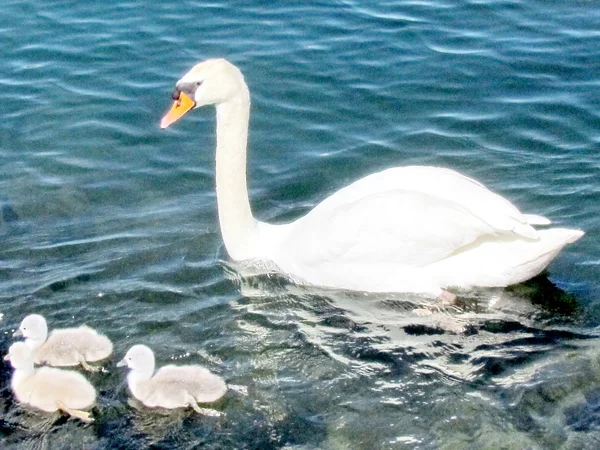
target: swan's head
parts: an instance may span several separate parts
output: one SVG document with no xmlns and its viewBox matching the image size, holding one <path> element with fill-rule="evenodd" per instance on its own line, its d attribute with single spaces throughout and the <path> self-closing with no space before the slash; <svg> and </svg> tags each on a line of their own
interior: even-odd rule
<svg viewBox="0 0 600 450">
<path fill-rule="evenodd" d="M 133 371 L 148 375 L 148 378 L 151 377 L 154 371 L 155 363 L 155 359 L 153 351 L 148 347 L 144 345 L 133 345 L 128 351 L 123 359 L 117 363 L 117 367 L 126 366 Z"/>
<path fill-rule="evenodd" d="M 23 342 L 16 342 L 10 346 L 8 354 L 4 358 L 4 360 L 10 361 L 11 365 L 16 369 L 28 369 L 33 368 L 33 354 L 31 349 Z"/>
<path fill-rule="evenodd" d="M 22 336 L 26 339 L 31 339 L 31 340 L 44 342 L 46 340 L 48 331 L 46 321 L 43 316 L 36 314 L 32 314 L 25 317 L 18 328 L 13 335 L 15 337 Z"/>
<path fill-rule="evenodd" d="M 192 109 L 211 104 L 219 104 L 238 99 L 249 100 L 248 90 L 242 74 L 238 68 L 224 59 L 209 59 L 196 65 L 178 81 L 172 96 L 174 103 L 171 109 L 163 118 L 161 122 L 161 128 L 166 128 Z"/>
</svg>

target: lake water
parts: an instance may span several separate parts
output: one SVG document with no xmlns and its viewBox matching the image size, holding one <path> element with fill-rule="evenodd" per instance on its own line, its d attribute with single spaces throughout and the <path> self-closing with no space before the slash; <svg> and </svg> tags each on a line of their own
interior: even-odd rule
<svg viewBox="0 0 600 450">
<path fill-rule="evenodd" d="M 53 328 L 86 323 L 111 337 L 116 352 L 103 373 L 89 375 L 99 393 L 94 424 L 48 417 L 17 404 L 10 391 L 11 367 L 1 366 L 0 444 L 3 448 L 92 449 L 122 448 L 359 449 L 417 448 L 600 449 L 600 1 L 445 0 L 290 2 L 31 0 L 5 0 L 0 17 L 0 312 L 0 349 L 4 355 L 21 318 L 32 312 L 44 314 Z M 168 130 L 159 130 L 159 120 L 170 105 L 173 85 L 194 63 L 210 57 L 226 57 L 243 70 L 253 96 L 248 171 L 253 212 L 264 221 L 282 222 L 299 217 L 328 195 L 361 176 L 395 165 L 423 164 L 451 167 L 479 180 L 528 212 L 547 216 L 560 226 L 585 229 L 586 237 L 564 249 L 543 277 L 514 288 L 466 292 L 455 307 L 439 308 L 425 318 L 414 313 L 428 301 L 404 295 L 371 295 L 296 287 L 277 277 L 242 278 L 228 261 L 218 228 L 214 188 L 214 108 L 192 113 Z M 158 363 L 201 363 L 247 393 L 232 391 L 214 407 L 224 415 L 202 418 L 190 410 L 163 414 L 130 406 L 124 371 L 114 365 L 135 342 L 153 347 Z"/>
</svg>

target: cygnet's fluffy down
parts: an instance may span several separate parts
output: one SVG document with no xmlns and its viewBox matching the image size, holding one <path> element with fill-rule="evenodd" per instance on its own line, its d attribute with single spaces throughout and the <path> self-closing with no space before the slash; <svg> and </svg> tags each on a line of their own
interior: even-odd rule
<svg viewBox="0 0 600 450">
<path fill-rule="evenodd" d="M 212 403 L 221 398 L 227 392 L 227 386 L 222 378 L 212 373 L 208 369 L 195 365 L 168 365 L 161 368 L 154 375 L 155 361 L 154 354 L 150 348 L 144 345 L 133 345 L 123 359 L 116 366 L 126 366 L 131 369 L 127 377 L 128 385 L 132 395 L 146 406 L 172 409 L 176 408 L 191 407 L 199 413 L 203 413 L 196 403 Z"/>
<path fill-rule="evenodd" d="M 85 325 L 75 328 L 55 329 L 48 336 L 48 330 L 45 318 L 37 314 L 32 314 L 24 318 L 14 336 L 25 336 L 25 342 L 34 352 L 34 363 L 61 367 L 82 365 L 89 370 L 93 368 L 86 363 L 99 361 L 106 358 L 112 353 L 113 343 L 105 336 Z"/>
<path fill-rule="evenodd" d="M 92 407 L 96 398 L 96 391 L 84 376 L 77 372 L 49 367 L 34 368 L 33 356 L 32 351 L 24 342 L 18 342 L 11 345 L 9 352 L 4 359 L 9 360 L 14 369 L 11 381 L 11 386 L 14 394 L 18 401 L 47 412 L 55 412 L 59 409 L 85 421 L 91 421 L 90 414 L 82 410 Z"/>
</svg>

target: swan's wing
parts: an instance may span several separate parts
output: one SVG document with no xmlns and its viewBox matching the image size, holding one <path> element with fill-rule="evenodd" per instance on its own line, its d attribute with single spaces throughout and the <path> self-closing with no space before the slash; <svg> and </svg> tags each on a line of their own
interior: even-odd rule
<svg viewBox="0 0 600 450">
<path fill-rule="evenodd" d="M 86 361 L 91 362 L 98 361 L 106 358 L 113 352 L 113 345 L 109 338 L 90 329 L 91 333 L 81 333 L 79 337 L 81 343 L 80 348 Z"/>
<path fill-rule="evenodd" d="M 89 407 L 94 403 L 96 396 L 96 392 L 94 388 L 82 374 L 73 371 L 63 370 L 47 367 L 37 369 L 29 381 L 29 385 L 30 391 L 28 397 L 28 403 L 41 408 L 47 411 L 52 411 L 56 410 L 56 402 L 61 401 L 68 407 L 78 409 Z"/>
<path fill-rule="evenodd" d="M 40 362 L 58 366 L 67 366 L 78 365 L 81 357 L 90 362 L 98 361 L 107 357 L 112 353 L 113 346 L 111 341 L 105 336 L 86 326 L 82 326 L 77 328 L 66 328 L 53 330 L 44 344 L 40 347 L 36 353 L 36 362 Z"/>
<path fill-rule="evenodd" d="M 152 380 L 156 387 L 161 386 L 175 390 L 179 389 L 188 393 L 195 398 L 197 402 L 202 403 L 214 402 L 224 395 L 227 389 L 226 385 L 222 378 L 214 374 L 204 367 L 192 365 L 186 366 L 181 366 L 169 365 L 163 367 L 153 376 Z"/>
<path fill-rule="evenodd" d="M 445 258 L 483 235 L 497 233 L 495 229 L 471 211 L 460 204 L 423 193 L 401 190 L 392 190 L 372 194 L 330 209 L 315 210 L 295 223 L 288 239 L 281 246 L 282 252 L 293 254 L 293 259 L 301 264 L 316 265 L 332 262 L 339 264 L 396 264 L 400 266 L 421 267 Z"/>
<path fill-rule="evenodd" d="M 363 178 L 340 190 L 319 204 L 314 211 L 329 210 L 351 203 L 370 195 L 397 190 L 423 193 L 437 198 L 450 201 L 466 209 L 488 224 L 498 232 L 514 233 L 530 239 L 538 239 L 537 232 L 530 226 L 536 224 L 550 224 L 549 220 L 540 216 L 522 214 L 512 203 L 503 197 L 491 191 L 477 181 L 452 170 L 444 168 L 424 166 L 408 166 L 387 169 Z"/>
<path fill-rule="evenodd" d="M 183 408 L 188 406 L 187 392 L 177 380 L 163 381 L 159 382 L 153 379 L 148 382 L 147 388 L 140 396 L 136 396 L 136 398 L 148 407 L 159 407 L 171 409 L 176 408 Z"/>
</svg>

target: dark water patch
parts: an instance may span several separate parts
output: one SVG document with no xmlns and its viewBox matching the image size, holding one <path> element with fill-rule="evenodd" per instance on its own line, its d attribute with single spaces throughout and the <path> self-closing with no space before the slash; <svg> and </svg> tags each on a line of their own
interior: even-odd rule
<svg viewBox="0 0 600 450">
<path fill-rule="evenodd" d="M 435 335 L 444 334 L 445 332 L 444 330 L 424 325 L 409 325 L 403 328 L 408 335 L 417 335 L 415 336 L 424 335 Z"/>
<path fill-rule="evenodd" d="M 3 222 L 7 224 L 12 224 L 18 221 L 19 220 L 19 216 L 14 208 L 10 203 L 4 202 L 3 201 L 2 208 L 2 214 Z"/>
</svg>

